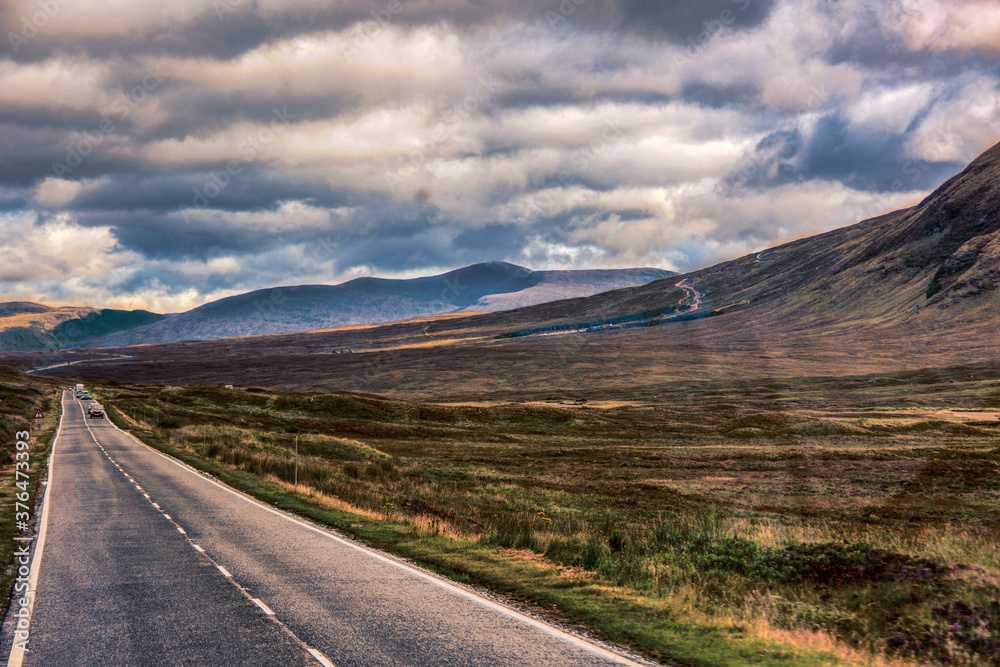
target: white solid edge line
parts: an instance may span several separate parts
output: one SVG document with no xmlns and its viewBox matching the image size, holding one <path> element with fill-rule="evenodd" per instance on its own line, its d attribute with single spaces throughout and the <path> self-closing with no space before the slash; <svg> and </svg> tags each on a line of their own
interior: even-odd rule
<svg viewBox="0 0 1000 667">
<path fill-rule="evenodd" d="M 271 616 L 275 615 L 273 611 L 264 603 L 260 600 L 256 598 L 251 598 L 251 601 L 261 609 L 266 615 Z"/>
<path fill-rule="evenodd" d="M 60 436 L 66 411 L 62 405 L 66 390 L 60 397 L 60 419 L 56 434 L 53 438 L 48 464 L 46 490 L 43 496 L 43 508 L 39 526 L 39 532 L 35 543 L 28 581 L 28 590 L 25 594 L 28 599 L 28 630 L 30 639 L 31 623 L 33 616 L 33 608 L 37 591 L 37 583 L 42 556 L 46 539 L 50 504 L 50 496 L 53 485 L 54 461 L 55 450 Z M 15 624 L 15 630 L 7 667 L 22 667 L 25 651 L 17 649 L 18 632 Z M 12 596 L 11 603 L 15 602 Z"/>
<path fill-rule="evenodd" d="M 316 649 L 312 648 L 308 648 L 307 650 L 319 663 L 325 667 L 336 667 L 323 653 Z"/>
<path fill-rule="evenodd" d="M 555 627 L 500 604 L 489 600 L 414 567 L 383 555 L 371 548 L 357 544 L 330 532 L 309 524 L 264 504 L 202 474 L 192 467 L 175 458 L 158 451 L 121 429 L 109 419 L 108 421 L 114 428 L 154 454 L 163 458 L 200 479 L 268 512 L 372 557 L 380 561 L 408 572 L 446 590 L 498 612 L 591 653 L 610 659 L 621 664 L 642 667 L 639 663 L 577 637 Z"/>
</svg>

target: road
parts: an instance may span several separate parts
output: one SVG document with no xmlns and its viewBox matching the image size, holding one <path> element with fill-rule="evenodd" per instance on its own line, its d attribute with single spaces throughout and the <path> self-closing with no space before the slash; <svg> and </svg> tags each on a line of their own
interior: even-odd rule
<svg viewBox="0 0 1000 667">
<path fill-rule="evenodd" d="M 112 355 L 87 359 L 83 359 L 69 362 L 65 362 L 39 367 L 35 367 L 25 370 L 26 373 L 38 373 L 42 371 L 68 366 L 91 361 L 105 362 L 117 359 L 133 359 L 133 356 L 129 355 Z"/>
<path fill-rule="evenodd" d="M 686 291 L 689 302 L 684 312 L 693 312 L 700 308 L 705 295 L 689 283 L 689 279 L 685 278 L 678 282 L 674 287 Z"/>
<path fill-rule="evenodd" d="M 11 663 L 29 665 L 403 665 L 594 665 L 637 664 L 599 644 L 588 642 L 408 564 L 259 503 L 143 445 L 102 419 L 85 419 L 81 404 L 68 393 L 63 397 L 64 417 L 54 449 L 45 531 L 27 653 L 12 650 Z"/>
</svg>

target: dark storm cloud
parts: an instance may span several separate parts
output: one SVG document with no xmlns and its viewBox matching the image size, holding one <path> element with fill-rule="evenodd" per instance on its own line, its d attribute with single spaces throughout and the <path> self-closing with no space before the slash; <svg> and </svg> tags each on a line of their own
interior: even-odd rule
<svg viewBox="0 0 1000 667">
<path fill-rule="evenodd" d="M 223 169 L 230 158 L 202 164 L 175 165 L 149 160 L 132 150 L 122 150 L 123 144 L 132 146 L 165 139 L 181 139 L 221 130 L 237 122 L 265 125 L 282 113 L 290 115 L 293 122 L 333 120 L 344 110 L 356 106 L 356 98 L 349 94 L 337 93 L 321 98 L 304 99 L 293 96 L 252 96 L 241 94 L 222 96 L 207 91 L 203 93 L 183 91 L 160 100 L 167 108 L 184 110 L 184 113 L 166 114 L 156 122 L 137 126 L 137 114 L 121 114 L 119 110 L 103 114 L 91 111 L 8 109 L 0 108 L 0 184 L 26 186 L 54 176 L 73 179 L 96 178 L 109 174 L 145 175 L 151 178 L 162 172 Z M 233 148 L 241 161 L 250 155 L 255 130 L 247 130 L 247 137 L 238 137 Z M 123 193 L 126 200 L 133 200 L 144 187 Z M 251 153 L 266 156 L 266 146 Z M 255 190 L 236 188 L 230 194 L 237 190 L 254 195 Z"/>
<path fill-rule="evenodd" d="M 224 165 L 219 165 L 219 169 L 201 172 L 166 175 L 144 173 L 136 174 L 115 174 L 83 192 L 67 205 L 68 210 L 84 213 L 139 210 L 155 212 L 174 211 L 185 208 L 230 211 L 266 210 L 283 201 L 303 201 L 319 207 L 335 207 L 351 204 L 354 195 L 335 189 L 326 182 L 264 165 L 245 164 L 240 167 L 240 172 L 231 176 L 224 173 Z"/>
<path fill-rule="evenodd" d="M 820 179 L 840 182 L 856 190 L 875 192 L 895 192 L 932 188 L 961 169 L 965 163 L 958 161 L 932 161 L 915 159 L 907 154 L 905 146 L 908 136 L 905 132 L 888 133 L 852 129 L 841 112 L 829 114 L 820 119 L 808 140 L 799 129 L 784 130 L 772 133 L 760 141 L 755 148 L 722 182 L 728 186 L 745 187 L 762 190 L 786 184 Z"/>
<path fill-rule="evenodd" d="M 619 90 L 598 92 L 586 91 L 570 85 L 561 85 L 544 82 L 527 84 L 520 82 L 508 83 L 496 98 L 497 106 L 505 110 L 524 108 L 582 104 L 590 105 L 607 102 L 650 104 L 654 105 L 668 102 L 679 97 L 639 88 L 632 90 Z"/>
<path fill-rule="evenodd" d="M 535 84 L 511 86 L 499 94 L 498 103 L 504 108 L 509 109 L 552 106 L 573 104 L 588 96 L 581 91 L 570 86 L 550 85 L 542 85 L 540 80 L 536 86 Z"/>
<path fill-rule="evenodd" d="M 54 35 L 44 30 L 15 49 L 8 44 L 7 55 L 19 62 L 35 62 L 66 53 L 100 59 L 139 56 L 174 56 L 228 60 L 266 44 L 298 36 L 345 29 L 368 22 L 368 31 L 373 32 L 388 24 L 407 26 L 433 25 L 445 21 L 459 27 L 471 28 L 517 17 L 523 18 L 544 12 L 546 2 L 499 3 L 504 9 L 476 7 L 462 0 L 440 2 L 401 0 L 399 12 L 390 12 L 388 0 L 353 0 L 349 2 L 331 2 L 329 6 L 289 7 L 280 12 L 270 12 L 246 0 L 216 0 L 194 16 L 182 16 L 168 4 L 164 5 L 162 18 L 143 26 L 98 34 Z M 9 9 L 0 19 L 2 34 L 21 34 L 25 16 Z"/>
<path fill-rule="evenodd" d="M 227 60 L 269 43 L 298 36 L 357 27 L 372 34 L 387 25 L 415 27 L 445 23 L 465 32 L 513 22 L 534 23 L 560 29 L 563 24 L 602 32 L 612 28 L 684 44 L 706 30 L 750 28 L 762 23 L 776 0 L 701 0 L 697 2 L 650 2 L 646 0 L 522 0 L 469 2 L 465 0 L 400 0 L 398 12 L 388 0 L 368 0 L 332 3 L 328 6 L 290 7 L 276 13 L 242 0 L 218 0 L 193 16 L 185 16 L 165 4 L 162 17 L 145 25 L 97 34 L 82 33 L 71 35 L 38 29 L 37 35 L 16 44 L 4 44 L 8 56 L 19 62 L 38 62 L 60 54 L 105 59 L 140 56 L 176 56 Z M 21 34 L 34 11 L 20 13 L 9 7 L 0 17 L 0 35 Z M 117 17 L 109 16 L 108 23 L 113 25 Z"/>
<path fill-rule="evenodd" d="M 73 131 L 79 128 L 97 127 L 102 118 L 102 114 L 93 109 L 78 109 L 66 107 L 48 107 L 0 105 L 0 129 L 4 126 L 19 127 L 31 127 L 43 130 L 68 131 Z"/>
<path fill-rule="evenodd" d="M 705 34 L 711 35 L 727 29 L 733 30 L 752 28 L 762 24 L 775 4 L 775 0 L 702 0 L 698 2 L 652 2 L 648 0 L 620 0 L 618 4 L 621 26 L 653 38 L 663 38 L 679 44 L 702 44 L 705 40 Z"/>
<path fill-rule="evenodd" d="M 408 233 L 397 235 L 384 235 L 377 238 L 363 238 L 340 244 L 336 262 L 338 269 L 346 270 L 352 267 L 366 266 L 378 273 L 396 272 L 433 266 L 461 265 L 462 260 L 455 261 L 456 256 L 451 247 L 442 242 L 438 229 L 408 229 Z"/>
<path fill-rule="evenodd" d="M 172 291 L 183 291 L 191 285 L 191 276 L 181 271 L 175 270 L 168 266 L 157 266 L 155 270 L 140 268 L 129 275 L 116 286 L 123 293 L 140 293 L 146 290 L 166 287 Z M 251 278 L 251 271 L 241 271 L 234 273 L 211 272 L 201 278 L 200 282 L 206 292 L 213 292 L 230 289 Z M 291 267 L 280 267 L 286 270 Z"/>
<path fill-rule="evenodd" d="M 146 211 L 106 212 L 98 214 L 84 214 L 80 216 L 81 225 L 97 227 L 109 226 L 113 236 L 124 248 L 135 251 L 148 258 L 156 260 L 192 260 L 205 261 L 216 257 L 237 254 L 251 254 L 288 243 L 307 242 L 317 237 L 318 230 L 307 228 L 277 230 L 267 225 L 243 224 L 208 215 L 186 217 L 181 213 L 158 213 Z"/>
<path fill-rule="evenodd" d="M 43 179 L 53 175 L 53 162 L 65 160 L 67 153 L 67 132 L 63 129 L 47 128 L 43 123 L 39 128 L 28 125 L 6 123 L 0 126 L 0 185 L 15 186 L 30 186 Z M 109 167 L 115 169 L 115 165 L 97 155 L 86 161 L 86 169 L 81 168 L 80 174 L 99 176 L 105 173 Z M 125 162 L 135 165 L 135 158 L 114 161 L 119 165 Z"/>
<path fill-rule="evenodd" d="M 298 35 L 330 29 L 340 29 L 366 17 L 368 13 L 357 3 L 337 3 L 331 8 L 266 15 L 253 4 L 221 0 L 213 8 L 210 4 L 201 14 L 188 18 L 172 15 L 169 4 L 164 6 L 164 17 L 151 25 L 144 25 L 125 30 L 95 35 L 84 33 L 69 37 L 44 30 L 24 44 L 18 44 L 18 49 L 8 48 L 8 54 L 19 62 L 35 62 L 66 53 L 98 59 L 132 57 L 137 55 L 203 57 L 222 60 L 232 58 L 269 42 Z M 1 28 L 5 35 L 10 32 L 21 33 L 23 17 L 8 13 Z"/>
<path fill-rule="evenodd" d="M 516 256 L 523 247 L 524 239 L 523 229 L 518 225 L 511 223 L 491 223 L 482 227 L 463 231 L 456 235 L 452 242 L 452 247 L 464 254 L 479 257 L 490 256 L 505 257 Z"/>
<path fill-rule="evenodd" d="M 91 227 L 108 227 L 122 248 L 134 251 L 152 259 L 177 261 L 188 260 L 206 261 L 215 257 L 256 253 L 293 244 L 311 244 L 317 241 L 334 242 L 345 248 L 341 261 L 344 269 L 364 264 L 387 270 L 401 270 L 420 266 L 421 257 L 443 256 L 449 252 L 450 238 L 461 228 L 455 222 L 444 217 L 433 207 L 414 205 L 381 206 L 373 203 L 355 211 L 336 215 L 318 207 L 305 214 L 287 211 L 278 206 L 243 207 L 229 210 L 219 208 L 172 210 L 109 210 L 84 212 L 79 215 L 80 224 Z M 410 259 L 402 260 L 407 244 L 412 244 L 415 253 Z M 262 201 L 272 204 L 274 192 L 273 188 Z"/>
<path fill-rule="evenodd" d="M 337 266 L 343 269 L 358 266 L 366 266 L 382 272 L 419 269 L 432 266 L 459 266 L 501 258 L 517 260 L 525 256 L 526 246 L 533 237 L 556 243 L 565 242 L 568 230 L 564 220 L 569 216 L 540 217 L 519 224 L 509 223 L 489 223 L 481 227 L 469 228 L 441 213 L 425 210 L 422 214 L 433 218 L 435 224 L 422 227 L 409 225 L 383 231 L 378 237 L 339 235 L 337 247 Z"/>
<path fill-rule="evenodd" d="M 759 95 L 759 90 L 754 86 L 748 83 L 720 85 L 713 84 L 702 81 L 687 81 L 684 86 L 680 97 L 686 101 L 712 108 L 721 108 L 739 105 L 754 106 Z"/>
</svg>

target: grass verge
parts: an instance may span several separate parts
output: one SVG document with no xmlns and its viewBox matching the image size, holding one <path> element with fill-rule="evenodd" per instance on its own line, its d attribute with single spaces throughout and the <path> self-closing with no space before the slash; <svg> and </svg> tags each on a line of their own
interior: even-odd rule
<svg viewBox="0 0 1000 667">
<path fill-rule="evenodd" d="M 14 550 L 23 543 L 15 540 L 15 536 L 30 536 L 37 526 L 35 511 L 39 501 L 40 483 L 47 475 L 49 453 L 60 418 L 59 404 L 52 396 L 53 385 L 0 367 L 0 418 L 4 439 L 0 446 L 0 522 L 0 562 L 3 568 L 0 577 L 0 614 L 5 614 L 10 604 L 12 587 L 18 572 L 14 562 Z M 15 471 L 15 461 L 17 434 L 24 431 L 30 431 L 29 466 L 27 483 L 19 487 Z M 28 531 L 18 530 L 16 516 L 18 502 L 31 508 L 28 523 L 33 527 Z M 36 409 L 41 409 L 46 416 L 40 429 L 33 427 L 30 420 Z"/>
</svg>

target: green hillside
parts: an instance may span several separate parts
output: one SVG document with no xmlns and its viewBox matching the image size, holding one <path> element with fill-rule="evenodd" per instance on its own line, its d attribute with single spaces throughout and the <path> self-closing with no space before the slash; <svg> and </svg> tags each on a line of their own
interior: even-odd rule
<svg viewBox="0 0 1000 667">
<path fill-rule="evenodd" d="M 0 351 L 25 351 L 54 350 L 81 345 L 101 336 L 162 320 L 165 316 L 143 310 L 130 311 L 113 309 L 98 309 L 83 307 L 72 307 L 56 308 L 23 302 L 0 303 Z"/>
</svg>

